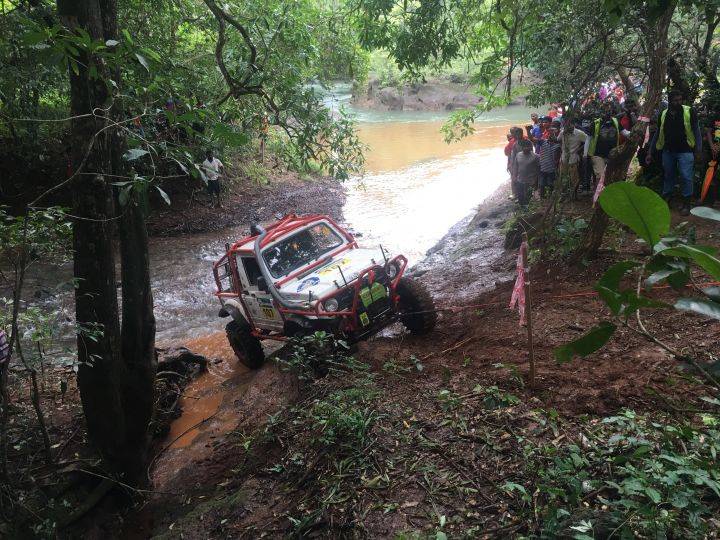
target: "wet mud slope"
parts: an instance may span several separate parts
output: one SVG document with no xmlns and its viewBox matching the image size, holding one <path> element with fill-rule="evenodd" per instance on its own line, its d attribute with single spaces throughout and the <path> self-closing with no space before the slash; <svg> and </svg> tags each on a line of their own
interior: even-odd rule
<svg viewBox="0 0 720 540">
<path fill-rule="evenodd" d="M 521 492 L 540 481 L 528 465 L 535 452 L 587 447 L 592 433 L 602 429 L 602 418 L 628 410 L 670 418 L 712 410 L 713 405 L 701 398 L 714 395 L 695 372 L 637 334 L 623 328 L 602 351 L 567 365 L 556 364 L 552 349 L 581 335 L 609 313 L 592 291 L 592 285 L 612 262 L 639 253 L 640 246 L 624 236 L 585 268 L 554 265 L 533 267 L 537 383 L 534 389 L 527 388 L 526 328 L 518 326 L 517 314 L 508 309 L 516 253 L 503 253 L 500 228 L 511 212 L 502 195 L 449 233 L 412 272 L 432 290 L 441 311 L 436 331 L 420 338 L 397 330 L 361 344 L 352 361 L 323 378 L 299 382 L 271 363 L 253 376 L 232 367 L 232 374 L 217 386 L 222 397 L 202 414 L 214 414 L 185 446 L 171 448 L 158 458 L 153 475 L 157 493 L 141 513 L 128 521 L 124 532 L 132 537 L 243 538 L 303 536 L 393 538 L 400 534 L 458 537 L 509 537 L 533 533 L 533 504 Z M 645 324 L 675 347 L 681 342 L 696 342 L 698 359 L 708 366 L 720 356 L 720 322 L 695 316 L 680 317 L 670 310 L 654 312 Z M 718 231 L 697 220 L 698 242 L 718 245 Z M 227 350 L 204 351 L 225 363 L 233 362 Z M 195 347 L 214 347 L 224 339 L 219 335 Z M 590 491 L 584 501 L 597 506 L 600 492 Z M 657 299 L 669 299 L 670 292 L 659 290 Z"/>
</svg>

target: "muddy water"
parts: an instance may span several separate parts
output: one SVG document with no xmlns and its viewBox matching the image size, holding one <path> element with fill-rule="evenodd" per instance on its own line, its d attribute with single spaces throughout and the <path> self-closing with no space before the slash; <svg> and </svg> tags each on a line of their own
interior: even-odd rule
<svg viewBox="0 0 720 540">
<path fill-rule="evenodd" d="M 467 215 L 506 180 L 506 161 L 502 149 L 507 126 L 486 125 L 480 127 L 475 134 L 457 143 L 446 145 L 440 132 L 442 120 L 404 123 L 375 123 L 360 125 L 360 136 L 369 146 L 366 176 L 350 183 L 344 214 L 348 223 L 364 234 L 360 241 L 370 244 L 382 243 L 393 252 L 403 252 L 412 264 L 419 262 L 427 250 L 445 234 L 450 227 Z"/>
<path fill-rule="evenodd" d="M 359 234 L 359 243 L 368 245 L 381 243 L 393 252 L 403 252 L 413 264 L 419 262 L 427 251 L 455 224 L 470 214 L 475 207 L 493 193 L 507 178 L 503 148 L 509 120 L 501 115 L 479 123 L 475 133 L 460 142 L 449 145 L 444 142 L 440 130 L 445 120 L 437 119 L 437 114 L 409 113 L 406 121 L 399 121 L 396 112 L 390 121 L 384 121 L 376 114 L 359 123 L 359 136 L 368 147 L 365 176 L 349 181 L 347 201 L 343 211 L 347 224 Z M 213 288 L 209 270 L 210 263 L 221 253 L 223 244 L 242 234 L 241 230 L 230 230 L 225 233 L 153 240 L 153 261 L 157 311 L 163 311 L 163 320 L 173 320 L 173 325 L 159 324 L 159 339 L 184 341 L 193 350 L 220 362 L 211 364 L 209 374 L 190 384 L 180 403 L 184 413 L 172 426 L 168 440 L 173 441 L 173 449 L 184 448 L 183 452 L 170 459 L 189 460 L 197 452 L 205 453 L 206 440 L 234 427 L 231 420 L 218 421 L 217 416 L 227 398 L 228 380 L 233 379 L 232 395 L 241 395 L 250 374 L 239 376 L 245 369 L 238 366 L 221 330 L 223 321 L 216 316 L 217 306 L 211 295 Z M 179 264 L 173 253 L 192 253 L 192 259 Z M 515 116 L 525 116 L 528 111 L 512 111 Z"/>
</svg>

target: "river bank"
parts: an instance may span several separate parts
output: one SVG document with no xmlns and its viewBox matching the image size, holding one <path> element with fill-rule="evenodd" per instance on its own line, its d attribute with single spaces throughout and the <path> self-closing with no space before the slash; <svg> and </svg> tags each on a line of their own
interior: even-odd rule
<svg viewBox="0 0 720 540">
<path fill-rule="evenodd" d="M 405 82 L 395 77 L 383 77 L 372 73 L 364 87 L 355 88 L 352 103 L 356 108 L 380 111 L 451 111 L 474 108 L 485 101 L 484 97 L 476 92 L 476 86 L 472 84 L 466 73 L 454 73 L 443 76 L 429 77 L 417 82 Z M 513 76 L 513 88 L 524 88 L 539 81 L 530 71 L 523 74 Z M 517 96 L 508 105 L 513 106 L 525 106 L 527 100 L 522 96 Z"/>
<path fill-rule="evenodd" d="M 173 236 L 211 232 L 273 219 L 276 214 L 301 213 L 318 213 L 340 218 L 346 195 L 342 183 L 326 176 L 316 175 L 301 175 L 293 171 L 274 172 L 269 168 L 271 174 L 263 184 L 238 176 L 230 175 L 227 181 L 223 183 L 222 208 L 216 208 L 205 190 L 193 194 L 173 198 L 172 204 L 157 207 L 147 220 L 149 236 Z"/>
</svg>

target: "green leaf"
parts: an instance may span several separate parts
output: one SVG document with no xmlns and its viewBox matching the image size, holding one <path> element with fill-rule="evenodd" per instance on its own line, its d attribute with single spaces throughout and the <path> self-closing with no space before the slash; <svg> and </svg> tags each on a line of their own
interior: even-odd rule
<svg viewBox="0 0 720 540">
<path fill-rule="evenodd" d="M 675 269 L 665 269 L 656 272 L 652 274 L 647 278 L 645 279 L 644 284 L 646 289 L 650 289 L 656 284 L 661 282 L 669 277 L 679 271 Z"/>
<path fill-rule="evenodd" d="M 720 401 L 719 399 L 707 396 L 703 396 L 699 398 L 706 402 L 716 405 L 720 406 Z"/>
<path fill-rule="evenodd" d="M 612 266 L 605 272 L 596 285 L 595 289 L 611 310 L 613 314 L 618 315 L 622 309 L 622 297 L 619 288 L 620 282 L 625 274 L 630 270 L 638 266 L 638 263 L 631 261 L 622 261 Z"/>
<path fill-rule="evenodd" d="M 694 207 L 689 211 L 695 216 L 716 221 L 720 221 L 720 211 L 714 209 L 709 207 Z"/>
<path fill-rule="evenodd" d="M 598 285 L 614 290 L 619 290 L 619 284 L 624 275 L 630 270 L 638 266 L 638 262 L 628 260 L 619 262 L 610 267 L 603 275 L 598 282 Z"/>
<path fill-rule="evenodd" d="M 660 492 L 655 489 L 651 487 L 645 487 L 645 492 L 648 496 L 653 502 L 653 503 L 658 504 L 661 500 L 662 498 Z"/>
<path fill-rule="evenodd" d="M 620 292 L 598 285 L 596 285 L 595 289 L 614 315 L 619 315 L 623 307 L 622 300 L 622 296 Z"/>
<path fill-rule="evenodd" d="M 675 303 L 674 307 L 679 310 L 690 311 L 700 315 L 720 320 L 720 303 L 714 302 L 710 300 L 697 299 L 693 298 L 682 298 Z"/>
<path fill-rule="evenodd" d="M 41 43 L 46 40 L 47 36 L 44 32 L 37 30 L 33 30 L 26 33 L 21 36 L 21 43 L 24 45 L 29 47 Z"/>
<path fill-rule="evenodd" d="M 143 67 L 149 72 L 150 70 L 148 62 L 146 58 L 142 55 L 138 53 L 135 53 L 135 55 L 138 60 Z"/>
<path fill-rule="evenodd" d="M 691 259 L 716 279 L 720 280 L 720 260 L 713 255 L 715 248 L 708 248 L 701 246 L 680 245 L 673 248 L 666 249 L 661 252 L 662 255 L 681 257 Z"/>
<path fill-rule="evenodd" d="M 608 321 L 604 321 L 581 337 L 573 341 L 555 349 L 554 356 L 559 363 L 564 363 L 570 361 L 575 356 L 584 357 L 598 350 L 605 345 L 616 330 L 616 326 Z"/>
<path fill-rule="evenodd" d="M 149 153 L 147 150 L 141 149 L 129 149 L 123 156 L 124 160 L 130 161 L 135 160 Z"/>
<path fill-rule="evenodd" d="M 668 205 L 659 195 L 649 188 L 638 186 L 632 183 L 619 182 L 608 185 L 603 191 L 599 198 L 600 205 L 606 213 L 630 228 L 650 245 L 654 246 L 670 229 L 670 213 Z"/>
<path fill-rule="evenodd" d="M 236 132 L 230 127 L 224 124 L 216 124 L 213 129 L 213 135 L 227 144 L 227 145 L 237 147 L 245 145 L 249 140 L 247 133 L 240 133 Z"/>
<path fill-rule="evenodd" d="M 160 194 L 167 205 L 170 205 L 171 203 L 170 199 L 167 193 L 162 189 L 158 186 L 155 186 L 156 189 Z"/>
</svg>

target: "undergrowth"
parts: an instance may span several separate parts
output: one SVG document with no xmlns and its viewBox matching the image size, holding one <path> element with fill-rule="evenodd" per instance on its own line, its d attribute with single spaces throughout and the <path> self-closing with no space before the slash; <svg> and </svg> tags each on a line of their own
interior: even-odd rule
<svg viewBox="0 0 720 540">
<path fill-rule="evenodd" d="M 607 418 L 563 418 L 557 411 L 539 409 L 495 383 L 468 380 L 459 385 L 426 377 L 426 368 L 415 356 L 388 359 L 377 372 L 349 355 L 346 347 L 320 333 L 298 340 L 282 365 L 300 374 L 303 387 L 301 400 L 270 418 L 266 425 L 245 438 L 243 449 L 256 457 L 247 470 L 237 470 L 238 480 L 257 476 L 264 489 L 258 496 L 269 511 L 261 520 L 237 525 L 245 534 L 258 535 L 271 529 L 285 536 L 368 537 L 384 536 L 413 539 L 475 538 L 482 535 L 528 538 L 701 538 L 716 535 L 720 525 L 714 516 L 720 507 L 720 475 L 717 462 L 720 434 L 717 417 L 705 412 L 685 421 L 658 415 L 640 415 L 628 410 Z M 709 406 L 719 405 L 709 398 Z"/>
</svg>

